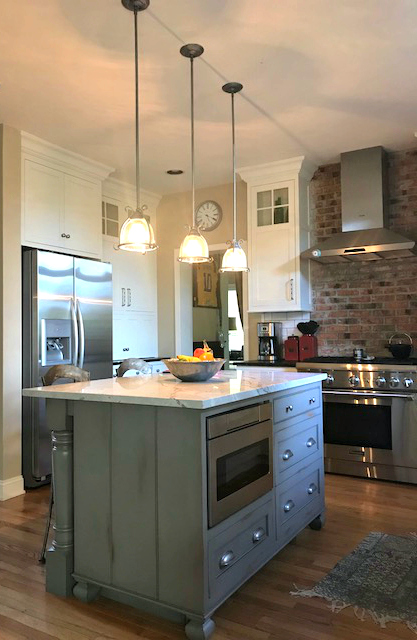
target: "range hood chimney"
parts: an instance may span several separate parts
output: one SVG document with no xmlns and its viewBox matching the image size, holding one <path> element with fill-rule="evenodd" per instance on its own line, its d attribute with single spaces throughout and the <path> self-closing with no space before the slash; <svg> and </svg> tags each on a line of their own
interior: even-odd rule
<svg viewBox="0 0 417 640">
<path fill-rule="evenodd" d="M 301 257 L 315 260 L 324 263 L 355 261 L 376 260 L 411 256 L 416 255 L 415 242 L 387 229 L 388 190 L 386 151 L 380 146 L 341 154 L 342 221 L 342 233 L 334 234 L 307 250 L 301 253 Z"/>
</svg>

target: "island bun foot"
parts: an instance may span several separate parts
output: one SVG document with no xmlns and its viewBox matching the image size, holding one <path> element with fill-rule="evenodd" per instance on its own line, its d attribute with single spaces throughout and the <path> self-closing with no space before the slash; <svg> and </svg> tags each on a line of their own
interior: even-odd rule
<svg viewBox="0 0 417 640">
<path fill-rule="evenodd" d="M 326 518 L 325 513 L 322 513 L 313 520 L 310 522 L 309 527 L 313 530 L 319 531 L 325 524 Z"/>
<path fill-rule="evenodd" d="M 190 640 L 208 640 L 213 634 L 215 629 L 215 625 L 214 621 L 210 617 L 205 619 L 193 619 L 189 620 L 185 626 L 185 631 L 186 637 Z"/>
<path fill-rule="evenodd" d="M 96 585 L 81 581 L 77 582 L 73 589 L 73 595 L 79 600 L 85 603 L 93 602 L 98 596 L 101 588 Z"/>
</svg>

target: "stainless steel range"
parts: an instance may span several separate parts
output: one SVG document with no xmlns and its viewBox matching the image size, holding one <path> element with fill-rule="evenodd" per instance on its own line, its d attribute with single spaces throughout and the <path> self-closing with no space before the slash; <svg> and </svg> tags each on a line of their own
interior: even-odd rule
<svg viewBox="0 0 417 640">
<path fill-rule="evenodd" d="M 360 359 L 323 357 L 297 363 L 297 371 L 319 371 L 327 373 L 327 379 L 323 383 L 325 459 L 325 469 L 329 472 L 404 482 L 417 483 L 417 358 L 400 361 L 390 358 Z"/>
</svg>

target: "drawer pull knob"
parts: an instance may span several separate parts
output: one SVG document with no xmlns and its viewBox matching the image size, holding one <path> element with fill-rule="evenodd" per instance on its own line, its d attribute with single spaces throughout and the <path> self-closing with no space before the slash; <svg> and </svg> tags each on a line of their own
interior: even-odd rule
<svg viewBox="0 0 417 640">
<path fill-rule="evenodd" d="M 265 530 L 261 527 L 254 531 L 252 535 L 252 539 L 253 543 L 256 543 L 262 540 L 266 534 Z"/>
<path fill-rule="evenodd" d="M 289 460 L 294 455 L 292 451 L 288 449 L 285 451 L 284 452 L 282 456 L 282 459 L 285 461 Z"/>
<path fill-rule="evenodd" d="M 67 237 L 65 233 L 62 233 L 61 236 L 62 238 L 66 238 Z"/>
<path fill-rule="evenodd" d="M 284 506 L 284 512 L 288 513 L 292 509 L 294 508 L 295 504 L 291 499 L 287 501 Z"/>
<path fill-rule="evenodd" d="M 220 568 L 225 568 L 230 565 L 233 561 L 235 557 L 233 551 L 229 550 L 231 551 L 228 551 L 222 555 L 219 561 L 219 564 Z"/>
<path fill-rule="evenodd" d="M 122 351 L 126 352 L 130 350 L 130 349 L 131 348 L 127 347 L 122 349 L 124 350 Z"/>
<path fill-rule="evenodd" d="M 310 448 L 316 444 L 316 442 L 314 438 L 312 437 L 308 439 L 306 443 L 307 448 Z"/>
<path fill-rule="evenodd" d="M 315 483 L 311 483 L 308 488 L 307 493 L 310 495 L 317 491 L 317 487 Z"/>
<path fill-rule="evenodd" d="M 314 397 L 309 399 L 309 404 L 315 404 L 316 401 Z"/>
<path fill-rule="evenodd" d="M 289 413 L 287 412 L 292 412 L 293 410 L 293 405 L 290 405 L 286 407 L 286 412 Z"/>
</svg>

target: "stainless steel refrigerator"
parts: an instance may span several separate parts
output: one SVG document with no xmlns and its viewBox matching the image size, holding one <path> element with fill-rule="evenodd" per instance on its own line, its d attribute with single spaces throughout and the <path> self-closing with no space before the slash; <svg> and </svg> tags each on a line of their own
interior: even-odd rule
<svg viewBox="0 0 417 640">
<path fill-rule="evenodd" d="M 23 249 L 23 387 L 30 387 L 42 385 L 41 377 L 53 364 L 73 364 L 89 371 L 92 379 L 108 378 L 112 376 L 112 266 L 106 263 L 34 249 Z M 51 471 L 51 442 L 45 419 L 45 400 L 23 398 L 22 448 L 23 474 L 26 488 L 35 487 L 48 481 Z"/>
</svg>

